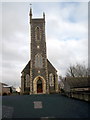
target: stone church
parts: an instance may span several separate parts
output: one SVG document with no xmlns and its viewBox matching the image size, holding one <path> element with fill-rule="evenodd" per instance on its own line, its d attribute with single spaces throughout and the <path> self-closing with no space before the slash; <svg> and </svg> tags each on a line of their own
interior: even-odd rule
<svg viewBox="0 0 90 120">
<path fill-rule="evenodd" d="M 57 93 L 58 91 L 58 79 L 57 70 L 55 68 L 47 58 L 46 47 L 45 29 L 45 15 L 43 12 L 43 18 L 32 18 L 32 10 L 30 7 L 30 14 L 29 12 L 30 20 L 30 29 L 31 39 L 30 43 L 31 49 L 31 59 L 22 71 L 21 74 L 22 74 L 21 77 L 21 94 L 42 94 Z M 52 57 L 54 57 L 53 55 Z"/>
</svg>

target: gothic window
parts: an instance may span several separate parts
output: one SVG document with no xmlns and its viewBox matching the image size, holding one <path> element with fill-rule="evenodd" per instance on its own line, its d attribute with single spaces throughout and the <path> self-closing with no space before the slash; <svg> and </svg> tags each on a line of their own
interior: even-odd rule
<svg viewBox="0 0 90 120">
<path fill-rule="evenodd" d="M 28 73 L 26 76 L 26 87 L 30 87 L 29 78 L 30 80 Z"/>
<path fill-rule="evenodd" d="M 41 54 L 36 54 L 35 57 L 35 67 L 38 68 L 42 68 L 43 66 L 43 59 Z"/>
<path fill-rule="evenodd" d="M 51 72 L 49 75 L 49 82 L 50 86 L 54 86 L 54 82 L 53 75 Z"/>
<path fill-rule="evenodd" d="M 37 26 L 35 29 L 35 35 L 36 41 L 39 41 L 41 38 L 40 27 Z"/>
</svg>

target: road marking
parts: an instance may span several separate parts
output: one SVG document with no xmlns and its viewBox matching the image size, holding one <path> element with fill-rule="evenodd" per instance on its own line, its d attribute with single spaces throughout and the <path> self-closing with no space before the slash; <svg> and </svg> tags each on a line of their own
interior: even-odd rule
<svg viewBox="0 0 90 120">
<path fill-rule="evenodd" d="M 42 109 L 43 108 L 42 103 L 42 101 L 35 101 L 33 102 L 34 104 L 34 109 Z"/>
</svg>

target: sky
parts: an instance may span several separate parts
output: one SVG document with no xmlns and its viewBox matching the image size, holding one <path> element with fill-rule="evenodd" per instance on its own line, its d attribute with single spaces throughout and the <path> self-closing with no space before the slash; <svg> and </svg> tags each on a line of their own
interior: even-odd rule
<svg viewBox="0 0 90 120">
<path fill-rule="evenodd" d="M 55 67 L 58 71 L 58 75 L 65 76 L 68 67 L 77 63 L 84 64 L 87 66 L 88 58 L 88 3 L 86 2 L 55 2 L 50 3 L 48 2 L 42 2 L 44 3 L 38 2 L 32 2 L 32 6 L 33 18 L 38 18 L 43 17 L 43 12 L 45 12 L 45 18 L 46 24 L 45 29 L 46 37 L 47 53 L 47 57 Z M 0 33 L 2 32 L 2 45 L 0 44 L 2 48 L 2 52 L 1 51 L 0 55 L 2 54 L 2 74 L 0 74 L 0 79 L 2 76 L 2 82 L 4 82 L 10 85 L 12 85 L 16 87 L 20 86 L 21 82 L 21 72 L 30 59 L 30 34 L 29 15 L 30 3 L 26 2 L 3 2 L 2 5 L 2 30 Z"/>
</svg>

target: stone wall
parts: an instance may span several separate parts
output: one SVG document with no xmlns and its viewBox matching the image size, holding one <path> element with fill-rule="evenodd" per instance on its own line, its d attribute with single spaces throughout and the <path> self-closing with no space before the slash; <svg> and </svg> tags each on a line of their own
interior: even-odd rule
<svg viewBox="0 0 90 120">
<path fill-rule="evenodd" d="M 64 86 L 64 92 L 66 93 L 64 93 L 66 96 L 78 99 L 86 101 L 90 101 L 90 96 L 89 98 L 90 94 L 90 82 L 89 81 L 90 77 L 68 77 L 63 80 Z M 68 88 L 68 92 L 67 90 Z"/>
<path fill-rule="evenodd" d="M 65 93 L 66 96 L 77 99 L 86 101 L 90 101 L 90 93 L 80 92 L 73 92 L 69 93 Z"/>
</svg>

